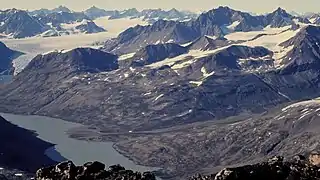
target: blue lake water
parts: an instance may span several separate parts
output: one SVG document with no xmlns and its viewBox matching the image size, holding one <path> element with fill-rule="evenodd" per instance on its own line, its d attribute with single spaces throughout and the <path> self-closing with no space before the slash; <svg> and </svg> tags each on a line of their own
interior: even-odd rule
<svg viewBox="0 0 320 180">
<path fill-rule="evenodd" d="M 41 139 L 56 145 L 48 149 L 44 152 L 47 156 L 56 161 L 62 161 L 66 159 L 72 160 L 76 165 L 81 165 L 89 161 L 99 161 L 104 163 L 108 166 L 116 164 L 120 164 L 126 168 L 131 170 L 144 172 L 145 171 L 150 171 L 157 170 L 157 168 L 154 168 L 137 165 L 131 161 L 127 158 L 117 152 L 113 147 L 113 142 L 91 142 L 79 140 L 74 139 L 69 137 L 66 133 L 66 131 L 72 128 L 78 127 L 82 125 L 65 121 L 60 119 L 39 116 L 19 115 L 0 113 L 6 120 L 20 127 L 31 130 L 36 132 Z"/>
</svg>

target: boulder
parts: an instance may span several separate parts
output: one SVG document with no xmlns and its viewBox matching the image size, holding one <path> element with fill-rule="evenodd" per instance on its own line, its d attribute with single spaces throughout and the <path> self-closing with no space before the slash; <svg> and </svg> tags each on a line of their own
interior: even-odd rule
<svg viewBox="0 0 320 180">
<path fill-rule="evenodd" d="M 134 172 L 130 170 L 126 170 L 123 166 L 117 165 L 110 166 L 108 170 L 105 170 L 105 164 L 96 161 L 94 162 L 90 162 L 86 163 L 82 166 L 75 166 L 72 161 L 67 161 L 57 164 L 59 165 L 39 169 L 36 173 L 36 180 L 113 180 L 117 179 L 136 180 L 156 180 L 155 175 L 150 172 L 146 172 L 141 174 L 140 172 Z"/>
<path fill-rule="evenodd" d="M 319 167 L 320 165 L 320 154 L 311 154 L 309 157 L 309 161 L 311 164 Z"/>
<path fill-rule="evenodd" d="M 319 164 L 319 155 L 311 155 L 309 159 L 310 163 L 306 161 L 304 156 L 299 155 L 294 157 L 293 161 L 288 162 L 283 160 L 285 159 L 280 156 L 273 157 L 266 162 L 264 162 L 257 164 L 231 168 L 226 168 L 217 173 L 218 174 L 214 174 L 207 176 L 197 175 L 191 178 L 191 180 L 259 180 L 316 180 L 320 180 L 320 168 L 314 165 L 317 161 Z"/>
</svg>

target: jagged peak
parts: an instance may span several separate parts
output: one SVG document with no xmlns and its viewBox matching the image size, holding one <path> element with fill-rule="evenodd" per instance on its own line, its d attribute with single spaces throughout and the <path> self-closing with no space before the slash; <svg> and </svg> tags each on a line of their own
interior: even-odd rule
<svg viewBox="0 0 320 180">
<path fill-rule="evenodd" d="M 19 13 L 24 13 L 28 14 L 27 11 L 21 10 L 22 9 L 11 8 L 13 9 L 9 9 L 2 11 L 8 13 L 14 13 L 12 14 Z"/>
<path fill-rule="evenodd" d="M 215 9 L 224 10 L 234 10 L 230 8 L 231 7 L 225 6 L 220 6 L 217 8 Z"/>
<path fill-rule="evenodd" d="M 231 11 L 229 10 L 236 11 L 232 9 L 227 6 L 219 6 L 219 7 L 212 9 L 208 11 L 202 13 L 201 15 L 213 13 L 227 11 Z"/>
<path fill-rule="evenodd" d="M 286 17 L 290 17 L 293 16 L 286 11 L 286 10 L 280 7 L 279 7 L 271 13 L 270 14 L 274 15 L 278 15 Z"/>
<path fill-rule="evenodd" d="M 92 6 L 85 11 L 92 10 L 104 10 L 100 8 L 99 8 L 94 5 Z"/>
<path fill-rule="evenodd" d="M 59 11 L 66 12 L 72 12 L 68 7 L 61 5 L 56 8 L 52 9 L 54 11 L 58 11 L 61 12 Z"/>
<path fill-rule="evenodd" d="M 180 11 L 175 8 L 173 8 L 168 11 L 169 12 L 180 13 Z"/>
<path fill-rule="evenodd" d="M 70 9 L 68 7 L 61 5 L 56 8 L 58 9 Z"/>
</svg>

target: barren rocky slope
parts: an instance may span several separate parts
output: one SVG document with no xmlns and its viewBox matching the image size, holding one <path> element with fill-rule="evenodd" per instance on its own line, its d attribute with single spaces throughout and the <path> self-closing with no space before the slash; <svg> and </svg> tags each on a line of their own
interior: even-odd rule
<svg viewBox="0 0 320 180">
<path fill-rule="evenodd" d="M 242 40 L 229 40 L 225 37 L 206 36 L 208 32 L 219 35 L 209 31 L 214 24 L 234 23 L 244 18 L 239 27 L 245 28 L 244 23 L 250 23 L 254 27 L 258 26 L 259 19 L 264 17 L 253 17 L 248 14 L 222 7 L 204 14 L 194 21 L 194 27 L 201 27 L 194 37 L 187 36 L 189 30 L 179 23 L 163 21 L 159 21 L 151 26 L 130 28 L 116 39 L 109 42 L 111 52 L 130 51 L 135 48 L 134 53 L 118 56 L 101 50 L 82 48 L 66 51 L 58 51 L 37 56 L 21 73 L 16 76 L 13 82 L 0 88 L 0 112 L 12 112 L 24 114 L 34 114 L 55 117 L 87 125 L 88 130 L 73 130 L 70 134 L 74 137 L 82 139 L 102 141 L 111 139 L 118 142 L 115 146 L 119 151 L 139 163 L 164 168 L 159 174 L 166 178 L 186 177 L 195 173 L 216 169 L 229 165 L 246 164 L 260 161 L 270 156 L 277 155 L 292 157 L 298 153 L 304 154 L 319 149 L 319 121 L 318 112 L 319 100 L 314 98 L 319 97 L 320 75 L 319 63 L 320 59 L 320 27 L 310 25 L 292 27 L 293 18 L 280 8 L 268 16 L 271 20 L 264 23 L 282 27 L 288 23 L 292 26 L 283 29 L 275 29 L 252 32 L 255 36 Z M 153 32 L 159 33 L 164 38 L 168 29 L 181 38 L 181 42 L 186 41 L 185 37 L 196 39 L 187 45 L 178 43 L 176 39 L 169 42 L 162 42 Z M 222 22 L 215 22 L 219 16 L 228 17 Z"/>
</svg>

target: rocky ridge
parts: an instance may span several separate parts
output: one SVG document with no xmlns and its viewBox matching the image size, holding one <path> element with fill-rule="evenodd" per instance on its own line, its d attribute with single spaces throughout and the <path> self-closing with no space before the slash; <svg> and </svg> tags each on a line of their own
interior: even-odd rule
<svg viewBox="0 0 320 180">
<path fill-rule="evenodd" d="M 263 180 L 303 180 L 301 179 L 310 180 L 316 180 L 320 179 L 320 171 L 319 162 L 315 163 L 308 161 L 308 159 L 303 156 L 299 155 L 294 157 L 294 160 L 290 161 L 284 161 L 284 158 L 280 156 L 274 157 L 265 162 L 257 164 L 231 168 L 226 168 L 222 170 L 216 174 L 213 174 L 208 176 L 204 176 L 200 175 L 190 178 L 190 180 L 258 180 L 256 179 Z M 312 159 L 312 156 L 316 156 L 311 154 L 310 158 Z"/>
<path fill-rule="evenodd" d="M 141 172 L 134 172 L 130 170 L 127 170 L 123 167 L 119 165 L 114 165 L 109 167 L 108 170 L 105 170 L 105 165 L 97 161 L 93 162 L 89 162 L 81 166 L 76 166 L 70 161 L 60 163 L 55 166 L 48 167 L 39 169 L 36 173 L 36 180 L 99 180 L 117 180 L 121 179 L 132 180 L 156 180 L 155 175 L 149 172 L 139 173 Z"/>
<path fill-rule="evenodd" d="M 319 154 L 312 154 L 307 158 L 301 155 L 296 155 L 291 161 L 285 161 L 283 157 L 277 156 L 271 158 L 264 162 L 255 164 L 236 167 L 231 167 L 225 168 L 217 173 L 209 175 L 204 175 L 198 174 L 186 179 L 193 180 L 257 180 L 255 179 L 268 180 L 272 179 L 275 180 L 316 180 L 320 179 L 319 162 Z M 97 180 L 115 180 L 119 179 L 136 180 L 157 180 L 154 174 L 150 172 L 139 173 L 128 170 L 119 165 L 114 165 L 105 170 L 105 165 L 97 161 L 85 163 L 83 166 L 75 166 L 72 161 L 65 161 L 67 162 L 62 162 L 54 166 L 46 167 L 40 169 L 36 172 L 35 179 L 30 175 L 24 175 L 21 173 L 12 174 L 8 171 L 2 168 L 0 171 L 0 179 L 3 180 L 30 179 L 28 178 L 39 180 L 59 180 L 63 179 L 68 180 L 80 180 L 84 179 Z"/>
<path fill-rule="evenodd" d="M 273 12 L 263 16 L 254 16 L 248 13 L 235 10 L 228 7 L 221 6 L 217 8 L 201 14 L 198 18 L 184 22 L 180 22 L 161 19 L 148 26 L 138 26 L 128 29 L 120 34 L 117 38 L 106 41 L 105 46 L 103 49 L 109 52 L 113 52 L 117 54 L 124 54 L 136 51 L 138 47 L 145 46 L 149 44 L 154 44 L 157 42 L 168 43 L 168 42 L 180 44 L 194 41 L 204 36 L 210 36 L 220 38 L 224 37 L 224 36 L 233 32 L 245 32 L 261 30 L 267 27 L 275 28 L 279 28 L 287 26 L 292 26 L 292 28 L 299 28 L 299 23 L 310 24 L 309 20 L 304 18 L 292 16 L 283 9 L 279 8 Z"/>
</svg>

